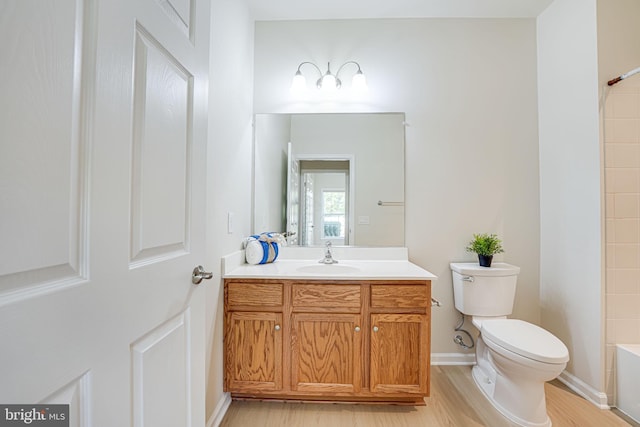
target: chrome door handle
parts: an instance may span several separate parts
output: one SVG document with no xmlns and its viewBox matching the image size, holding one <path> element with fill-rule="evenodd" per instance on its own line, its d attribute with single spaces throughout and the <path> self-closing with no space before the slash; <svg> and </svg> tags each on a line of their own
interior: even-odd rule
<svg viewBox="0 0 640 427">
<path fill-rule="evenodd" d="M 200 284 L 202 280 L 206 279 L 210 279 L 214 276 L 212 272 L 206 272 L 203 267 L 200 265 L 195 268 L 194 269 L 192 273 L 192 283 L 198 285 L 196 284 Z"/>
</svg>

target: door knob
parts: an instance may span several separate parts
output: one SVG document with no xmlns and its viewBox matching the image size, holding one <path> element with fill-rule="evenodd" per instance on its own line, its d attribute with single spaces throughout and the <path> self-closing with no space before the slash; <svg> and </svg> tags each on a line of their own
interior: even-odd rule
<svg viewBox="0 0 640 427">
<path fill-rule="evenodd" d="M 195 268 L 194 269 L 192 273 L 192 283 L 197 285 L 198 284 L 204 279 L 210 279 L 214 276 L 212 272 L 206 272 L 203 267 L 200 265 Z"/>
</svg>

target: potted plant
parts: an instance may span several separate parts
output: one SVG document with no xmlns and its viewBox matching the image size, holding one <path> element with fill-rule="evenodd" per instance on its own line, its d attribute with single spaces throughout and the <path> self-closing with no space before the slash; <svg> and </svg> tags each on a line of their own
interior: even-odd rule
<svg viewBox="0 0 640 427">
<path fill-rule="evenodd" d="M 473 237 L 466 249 L 469 252 L 473 252 L 478 254 L 479 264 L 484 267 L 490 267 L 494 253 L 504 253 L 501 240 L 494 234 L 474 234 Z"/>
</svg>

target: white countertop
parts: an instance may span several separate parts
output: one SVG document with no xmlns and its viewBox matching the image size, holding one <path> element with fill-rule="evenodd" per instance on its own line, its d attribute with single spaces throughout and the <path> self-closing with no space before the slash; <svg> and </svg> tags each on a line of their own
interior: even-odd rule
<svg viewBox="0 0 640 427">
<path fill-rule="evenodd" d="M 436 276 L 428 271 L 406 260 L 339 260 L 338 264 L 325 265 L 318 262 L 318 259 L 309 259 L 303 260 L 295 259 L 278 259 L 274 263 L 259 265 L 241 264 L 231 268 L 224 274 L 224 278 L 302 279 L 309 280 L 320 279 L 343 280 L 436 280 Z"/>
</svg>

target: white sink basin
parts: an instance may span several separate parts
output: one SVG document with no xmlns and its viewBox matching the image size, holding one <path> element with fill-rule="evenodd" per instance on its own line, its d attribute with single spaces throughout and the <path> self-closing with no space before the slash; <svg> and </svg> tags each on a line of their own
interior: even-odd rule
<svg viewBox="0 0 640 427">
<path fill-rule="evenodd" d="M 316 264 L 314 265 L 307 265 L 299 267 L 296 270 L 301 273 L 316 274 L 321 276 L 328 275 L 337 275 L 354 274 L 363 271 L 358 267 L 341 264 Z"/>
</svg>

